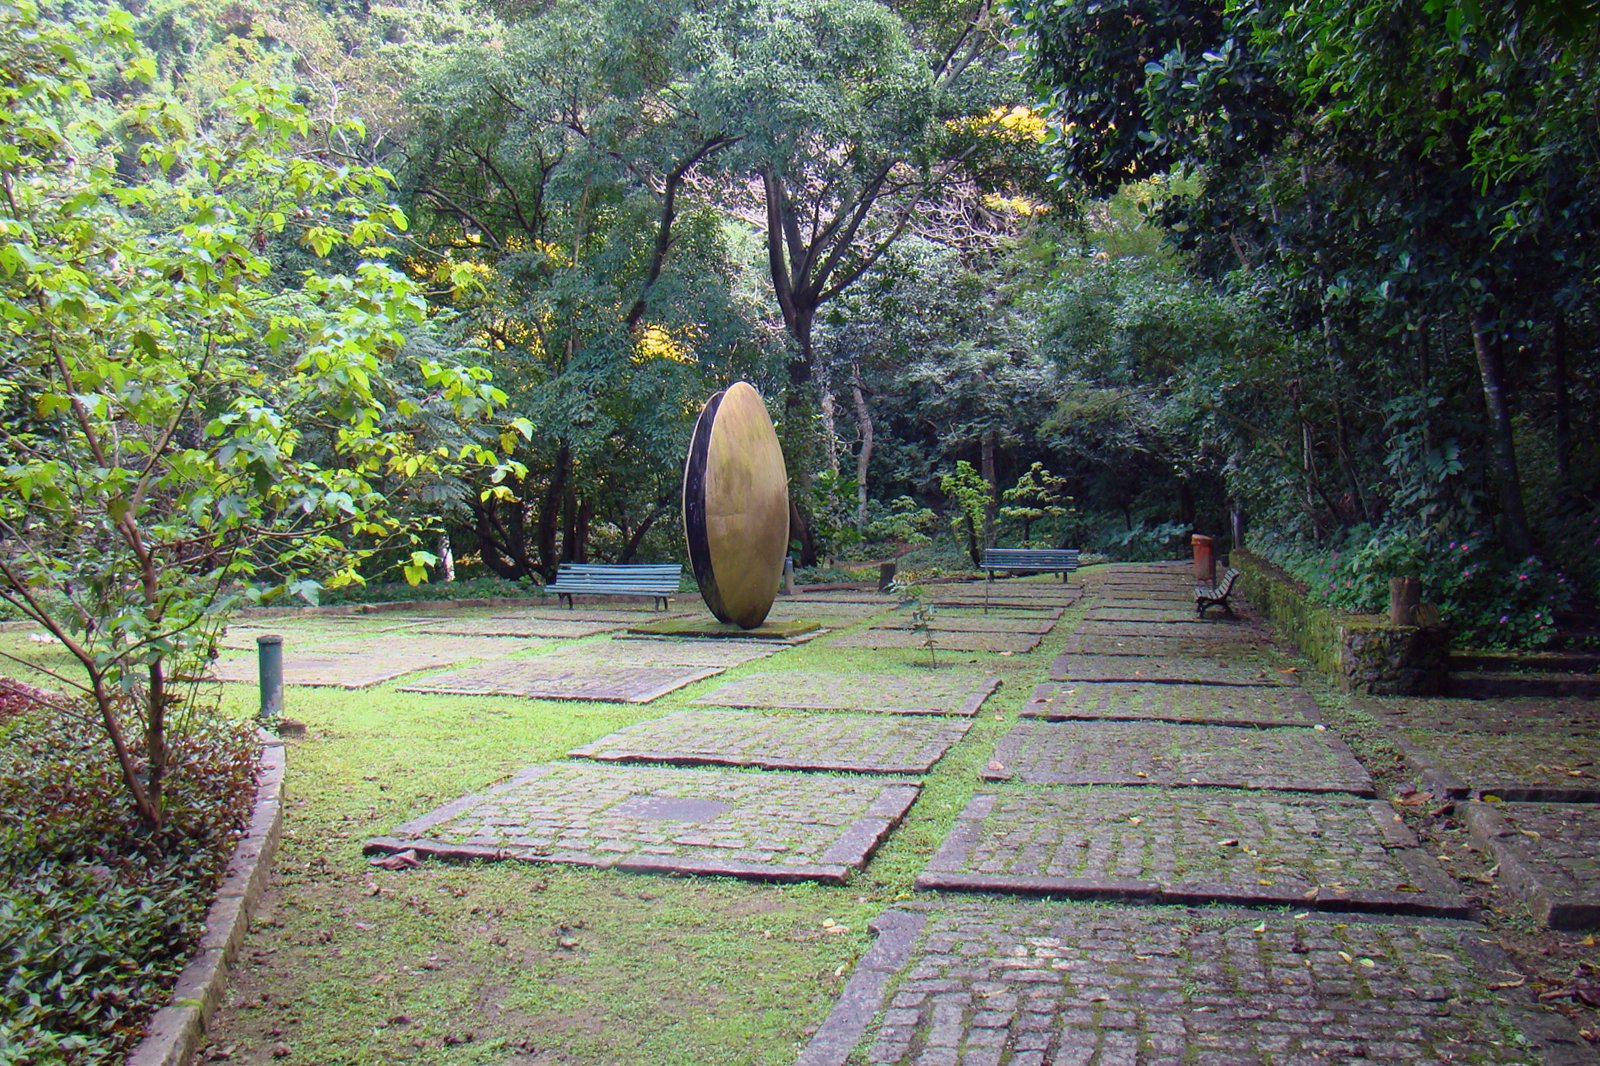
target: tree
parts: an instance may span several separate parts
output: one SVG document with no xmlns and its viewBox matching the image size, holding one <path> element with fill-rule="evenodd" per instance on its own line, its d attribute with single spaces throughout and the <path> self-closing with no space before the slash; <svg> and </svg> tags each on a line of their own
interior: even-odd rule
<svg viewBox="0 0 1600 1066">
<path fill-rule="evenodd" d="M 1391 403 L 1424 414 L 1422 447 L 1409 450 L 1417 476 L 1455 426 L 1470 425 L 1466 454 L 1494 487 L 1503 545 L 1518 560 L 1536 547 L 1525 501 L 1517 428 L 1555 421 L 1555 438 L 1571 441 L 1567 323 L 1593 320 L 1595 263 L 1591 235 L 1600 212 L 1595 181 L 1594 92 L 1595 4 L 1397 2 L 1227 3 L 1175 0 L 1048 4 L 1029 1 L 1014 5 L 1035 76 L 1051 98 L 1055 136 L 1048 146 L 1062 176 L 1106 193 L 1128 180 L 1180 172 L 1192 180 L 1161 203 L 1156 213 L 1197 274 L 1262 301 L 1301 341 L 1282 405 L 1292 409 L 1308 474 L 1332 521 L 1343 524 L 1416 521 L 1413 499 L 1382 461 Z M 1458 479 L 1448 519 L 1465 533 L 1487 501 L 1470 476 Z M 1554 402 L 1537 403 L 1536 382 L 1551 379 Z"/>
<path fill-rule="evenodd" d="M 705 32 L 690 5 L 664 7 L 623 0 L 596 5 L 570 0 L 504 27 L 498 24 L 436 65 L 411 96 L 420 120 L 402 169 L 422 236 L 409 261 L 414 272 L 439 284 L 434 303 L 461 312 L 462 324 L 535 432 L 518 453 L 527 470 L 475 503 L 473 529 L 487 564 L 506 577 L 552 576 L 561 561 L 584 558 L 593 526 L 605 524 L 614 549 L 627 558 L 656 523 L 676 508 L 684 444 L 704 395 L 739 376 L 764 377 L 767 347 L 738 288 L 739 270 L 723 218 L 692 196 L 692 176 L 740 139 L 724 124 L 728 116 L 697 79 Z"/>
<path fill-rule="evenodd" d="M 10 76 L 0 91 L 9 148 L 0 155 L 0 317 L 6 336 L 0 362 L 0 599 L 53 635 L 78 664 L 78 677 L 55 676 L 83 693 L 111 743 L 132 801 L 145 825 L 161 828 L 171 719 L 188 711 L 223 620 L 236 604 L 291 593 L 314 600 L 320 577 L 335 585 L 360 579 L 356 568 L 379 546 L 414 542 L 421 531 L 398 520 L 384 494 L 467 461 L 495 464 L 494 454 L 475 446 L 463 455 L 421 449 L 403 420 L 431 405 L 470 420 L 488 417 L 503 398 L 480 370 L 431 360 L 413 367 L 422 396 L 398 387 L 397 354 L 425 307 L 413 285 L 382 261 L 382 243 L 405 218 L 390 202 L 382 172 L 337 166 L 298 150 L 310 128 L 286 89 L 240 84 L 199 120 L 156 98 L 120 104 L 93 90 L 100 63 L 149 79 L 155 64 L 131 41 L 129 16 L 115 10 L 100 23 L 73 27 L 49 21 L 26 2 L 0 17 L 0 44 Z M 295 279 L 275 278 L 268 250 L 296 244 L 308 249 L 322 266 Z M 409 556 L 408 576 L 419 580 L 432 556 L 420 549 Z M 127 141 L 137 143 L 137 178 L 125 178 Z"/>
</svg>

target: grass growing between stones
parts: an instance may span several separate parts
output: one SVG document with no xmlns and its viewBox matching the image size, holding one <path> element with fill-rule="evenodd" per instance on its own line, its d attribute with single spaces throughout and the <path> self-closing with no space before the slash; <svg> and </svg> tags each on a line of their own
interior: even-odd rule
<svg viewBox="0 0 1600 1066">
<path fill-rule="evenodd" d="M 307 723 L 308 735 L 289 742 L 285 833 L 272 884 L 244 947 L 202 1059 L 252 1063 L 597 1063 L 634 1064 L 788 1063 L 826 1016 L 860 954 L 869 946 L 868 921 L 913 893 L 912 883 L 972 793 L 979 772 L 1034 684 L 1044 679 L 1078 608 L 1034 652 L 1022 655 L 940 652 L 937 673 L 994 671 L 1004 684 L 975 717 L 970 733 L 930 772 L 915 806 L 864 871 L 844 886 L 759 884 L 720 878 L 674 878 L 515 862 L 459 865 L 432 861 L 398 872 L 374 868 L 361 853 L 362 842 L 445 803 L 630 724 L 695 707 L 690 702 L 732 679 L 769 670 L 931 675 L 922 651 L 833 649 L 824 638 L 727 671 L 644 706 L 401 693 L 396 689 L 423 673 L 357 692 L 295 687 L 287 691 L 286 714 Z M 241 717 L 255 713 L 255 687 L 231 684 L 222 690 L 226 707 Z M 387 613 L 373 627 L 399 620 Z"/>
</svg>

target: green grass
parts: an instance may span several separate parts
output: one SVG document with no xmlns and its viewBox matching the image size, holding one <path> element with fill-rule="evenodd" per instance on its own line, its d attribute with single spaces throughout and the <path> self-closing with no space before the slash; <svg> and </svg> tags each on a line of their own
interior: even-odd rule
<svg viewBox="0 0 1600 1066">
<path fill-rule="evenodd" d="M 1035 682 L 1041 680 L 1077 614 L 1071 613 L 1038 650 L 1014 657 L 940 651 L 939 670 L 997 671 L 1005 682 L 979 713 L 968 736 L 927 776 L 917 804 L 863 873 L 844 886 L 778 886 L 711 878 L 671 878 L 516 862 L 457 865 L 430 861 L 404 872 L 373 869 L 361 853 L 362 843 L 438 806 L 637 721 L 663 716 L 734 678 L 774 669 L 928 674 L 925 651 L 835 649 L 818 640 L 736 668 L 645 706 L 410 694 L 396 690 L 410 678 L 360 691 L 290 687 L 284 713 L 308 724 L 308 736 L 288 742 L 285 835 L 269 891 L 230 981 L 230 996 L 212 1024 L 212 1047 L 230 1050 L 233 1062 L 694 1064 L 790 1062 L 827 1015 L 870 937 L 868 922 L 913 892 L 913 882 L 974 790 L 977 774 Z M 221 690 L 226 710 L 242 717 L 256 712 L 254 687 L 230 684 Z M 339 629 L 339 636 L 365 636 L 399 619 L 388 612 Z M 6 631 L 0 646 L 13 650 L 26 636 Z"/>
</svg>

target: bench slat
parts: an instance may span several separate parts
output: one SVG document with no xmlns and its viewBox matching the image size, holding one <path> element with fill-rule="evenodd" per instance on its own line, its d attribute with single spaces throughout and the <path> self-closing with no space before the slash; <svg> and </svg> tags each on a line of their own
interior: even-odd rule
<svg viewBox="0 0 1600 1066">
<path fill-rule="evenodd" d="M 663 609 L 669 599 L 681 592 L 682 568 L 679 564 L 587 564 L 569 563 L 559 565 L 556 580 L 546 585 L 546 591 L 555 593 L 570 605 L 573 594 L 649 597 L 661 602 Z"/>
</svg>

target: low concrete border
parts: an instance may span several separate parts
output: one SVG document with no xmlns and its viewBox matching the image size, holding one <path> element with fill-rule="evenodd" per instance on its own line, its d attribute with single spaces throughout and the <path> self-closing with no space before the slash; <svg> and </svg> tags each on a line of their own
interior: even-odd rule
<svg viewBox="0 0 1600 1066">
<path fill-rule="evenodd" d="M 1500 878 L 1513 893 L 1524 900 L 1535 919 L 1552 929 L 1584 929 L 1600 925 L 1600 891 L 1595 886 L 1583 884 L 1565 872 L 1539 862 L 1536 848 L 1524 834 L 1513 828 L 1504 815 L 1504 805 L 1470 801 L 1464 807 L 1464 820 L 1474 841 L 1493 856 L 1498 865 Z"/>
<path fill-rule="evenodd" d="M 179 976 L 170 1004 L 157 1011 L 150 1021 L 146 1038 L 131 1052 L 124 1066 L 188 1066 L 199 1047 L 208 1021 L 225 993 L 228 973 L 242 943 L 252 914 L 265 888 L 282 830 L 282 804 L 286 757 L 282 739 L 263 732 L 259 735 L 263 746 L 254 805 L 244 837 L 237 844 L 205 922 L 206 931 L 193 958 Z"/>
</svg>

